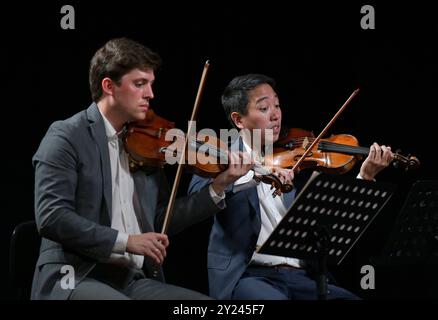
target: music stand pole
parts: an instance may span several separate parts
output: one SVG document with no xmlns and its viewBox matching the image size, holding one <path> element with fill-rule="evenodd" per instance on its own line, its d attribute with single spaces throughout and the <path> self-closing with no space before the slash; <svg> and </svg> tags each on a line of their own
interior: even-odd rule
<svg viewBox="0 0 438 320">
<path fill-rule="evenodd" d="M 328 289 L 327 270 L 327 249 L 329 236 L 326 228 L 321 228 L 317 229 L 314 234 L 316 238 L 315 245 L 317 253 L 317 262 L 318 260 L 317 269 L 316 281 L 317 289 L 317 296 L 318 300 L 327 300 Z"/>
</svg>

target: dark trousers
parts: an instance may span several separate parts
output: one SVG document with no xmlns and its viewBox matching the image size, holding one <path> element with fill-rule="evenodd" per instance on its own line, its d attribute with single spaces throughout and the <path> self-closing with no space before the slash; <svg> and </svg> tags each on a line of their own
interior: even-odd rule
<svg viewBox="0 0 438 320">
<path fill-rule="evenodd" d="M 211 299 L 211 298 L 195 291 L 157 281 L 146 277 L 142 270 L 125 268 L 107 264 L 98 264 L 92 272 L 76 286 L 70 297 L 71 300 L 172 300 L 196 300 Z"/>
<path fill-rule="evenodd" d="M 249 266 L 237 284 L 233 292 L 232 299 L 243 300 L 317 300 L 317 294 L 316 283 L 308 274 L 304 269 L 273 267 L 253 267 Z M 345 289 L 329 284 L 327 300 L 356 300 L 360 298 Z"/>
</svg>

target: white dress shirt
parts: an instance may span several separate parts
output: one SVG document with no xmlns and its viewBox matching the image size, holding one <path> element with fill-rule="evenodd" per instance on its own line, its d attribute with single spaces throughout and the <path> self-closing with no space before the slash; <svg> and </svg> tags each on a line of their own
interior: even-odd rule
<svg viewBox="0 0 438 320">
<path fill-rule="evenodd" d="M 289 209 L 285 204 L 283 194 L 274 198 L 272 194 L 271 186 L 265 183 L 260 183 L 253 179 L 254 175 L 254 171 L 249 171 L 246 175 L 237 180 L 234 184 L 234 193 L 256 185 L 258 195 L 260 204 L 261 224 L 261 228 L 257 242 L 257 247 L 261 246 L 267 239 Z M 286 264 L 295 267 L 301 267 L 300 259 L 261 254 L 254 252 L 250 264 L 265 265 L 273 265 Z M 252 149 L 243 139 L 243 143 L 247 153 L 251 153 Z"/>
<path fill-rule="evenodd" d="M 119 135 L 111 124 L 101 112 L 102 117 L 103 117 L 108 144 L 111 170 L 112 192 L 112 211 L 111 228 L 118 230 L 117 238 L 108 262 L 121 265 L 141 269 L 144 261 L 144 256 L 133 254 L 126 252 L 126 248 L 129 235 L 138 234 L 142 233 L 137 215 L 140 211 L 140 206 L 138 196 L 135 190 L 134 181 L 129 169 L 129 159 L 128 155 L 124 149 L 122 141 L 119 139 Z M 224 202 L 225 194 L 216 195 L 211 184 L 209 190 L 210 195 L 215 204 L 220 208 L 224 208 Z"/>
<path fill-rule="evenodd" d="M 141 234 L 140 226 L 136 214 L 139 210 L 139 202 L 135 191 L 133 178 L 129 170 L 129 158 L 123 147 L 118 134 L 106 117 L 101 113 L 104 120 L 109 152 L 111 170 L 112 190 L 112 212 L 111 227 L 119 231 L 109 262 L 112 263 L 140 269 L 143 265 L 144 257 L 140 255 L 133 254 L 126 252 L 127 241 L 130 234 Z"/>
<path fill-rule="evenodd" d="M 284 198 L 284 193 L 280 196 L 272 197 L 273 190 L 271 190 L 271 186 L 265 183 L 261 183 L 253 179 L 254 175 L 254 171 L 250 171 L 244 176 L 243 176 L 234 183 L 233 191 L 237 192 L 256 186 L 260 205 L 261 223 L 261 227 L 257 242 L 257 248 L 263 245 L 278 224 L 288 211 L 291 204 L 287 204 Z M 304 262 L 300 259 L 263 254 L 254 252 L 250 262 L 250 264 L 263 265 L 268 265 L 270 266 L 284 264 L 299 268 L 304 266 Z M 251 147 L 242 139 L 245 150 L 250 154 L 253 152 Z M 362 179 L 359 173 L 356 178 Z M 295 188 L 292 192 L 296 192 Z"/>
</svg>

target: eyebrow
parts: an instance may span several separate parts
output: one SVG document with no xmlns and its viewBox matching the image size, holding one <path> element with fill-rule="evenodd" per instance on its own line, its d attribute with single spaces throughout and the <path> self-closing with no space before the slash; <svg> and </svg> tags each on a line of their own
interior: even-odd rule
<svg viewBox="0 0 438 320">
<path fill-rule="evenodd" d="M 142 77 L 140 77 L 132 80 L 135 82 L 139 82 L 138 81 L 144 82 L 148 82 L 152 83 L 156 80 L 154 79 L 150 79 Z"/>
<path fill-rule="evenodd" d="M 257 105 L 259 103 L 269 98 L 268 96 L 264 96 L 256 100 L 255 104 Z M 275 94 L 274 98 L 278 99 L 278 96 Z"/>
</svg>

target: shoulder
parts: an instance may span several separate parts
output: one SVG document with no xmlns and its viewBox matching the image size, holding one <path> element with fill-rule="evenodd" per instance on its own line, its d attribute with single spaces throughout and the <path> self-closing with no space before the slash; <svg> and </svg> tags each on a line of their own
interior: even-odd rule
<svg viewBox="0 0 438 320">
<path fill-rule="evenodd" d="M 83 136 L 86 131 L 87 124 L 85 111 L 82 111 L 67 119 L 56 121 L 51 124 L 41 142 L 34 156 L 34 160 L 42 160 L 52 158 L 56 158 L 61 154 L 66 155 L 70 155 L 70 157 L 74 157 L 76 146 L 81 141 L 83 141 Z"/>
<path fill-rule="evenodd" d="M 57 135 L 72 136 L 76 133 L 88 127 L 88 123 L 85 110 L 82 111 L 64 120 L 59 120 L 52 123 L 49 128 L 46 135 Z"/>
</svg>

